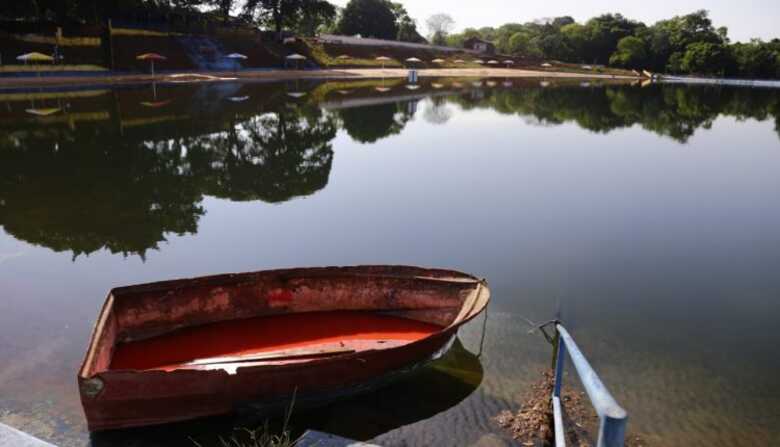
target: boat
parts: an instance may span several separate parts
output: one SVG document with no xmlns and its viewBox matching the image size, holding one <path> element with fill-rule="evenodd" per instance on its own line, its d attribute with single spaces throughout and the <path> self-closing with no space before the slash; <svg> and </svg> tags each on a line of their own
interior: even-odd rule
<svg viewBox="0 0 780 447">
<path fill-rule="evenodd" d="M 376 388 L 444 354 L 461 326 L 484 310 L 491 295 L 486 281 L 458 271 L 404 266 L 359 266 L 286 269 L 189 278 L 111 289 L 97 319 L 77 381 L 89 431 L 97 431 L 168 423 L 230 413 L 241 408 L 272 412 L 285 408 L 294 397 L 296 408 L 326 404 L 335 399 Z"/>
</svg>

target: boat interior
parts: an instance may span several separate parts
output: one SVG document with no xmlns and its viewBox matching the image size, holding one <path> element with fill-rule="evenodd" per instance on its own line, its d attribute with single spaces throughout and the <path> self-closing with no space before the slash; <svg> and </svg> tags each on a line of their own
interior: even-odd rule
<svg viewBox="0 0 780 447">
<path fill-rule="evenodd" d="M 394 348 L 415 342 L 472 317 L 484 307 L 489 293 L 476 278 L 454 272 L 411 268 L 369 268 L 307 269 L 224 275 L 119 288 L 111 291 L 100 314 L 80 376 L 86 378 L 106 371 L 189 370 L 223 369 L 233 374 L 238 367 L 294 363 L 369 350 Z"/>
<path fill-rule="evenodd" d="M 159 369 L 169 371 L 177 369 L 233 369 L 237 367 L 272 363 L 276 364 L 301 361 L 334 355 L 348 354 L 360 351 L 396 347 L 424 338 L 441 330 L 441 326 L 394 316 L 376 314 L 369 311 L 326 311 L 254 317 L 246 319 L 223 321 L 182 329 L 148 339 L 117 344 L 110 366 L 111 370 L 142 370 Z"/>
</svg>

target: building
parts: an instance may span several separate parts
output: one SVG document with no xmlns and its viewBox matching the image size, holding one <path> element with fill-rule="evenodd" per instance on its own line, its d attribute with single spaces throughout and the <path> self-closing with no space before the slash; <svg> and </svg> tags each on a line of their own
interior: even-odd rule
<svg viewBox="0 0 780 447">
<path fill-rule="evenodd" d="M 468 38 L 464 43 L 464 48 L 476 51 L 480 53 L 489 54 L 495 54 L 495 46 L 492 42 L 486 41 L 476 37 Z"/>
</svg>

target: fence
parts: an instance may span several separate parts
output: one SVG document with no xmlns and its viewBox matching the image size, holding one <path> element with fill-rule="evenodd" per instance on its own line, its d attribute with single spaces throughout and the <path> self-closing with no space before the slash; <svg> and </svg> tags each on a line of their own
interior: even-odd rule
<svg viewBox="0 0 780 447">
<path fill-rule="evenodd" d="M 627 413 L 614 399 L 590 365 L 566 329 L 560 324 L 556 324 L 555 363 L 554 388 L 552 398 L 556 447 L 565 447 L 565 435 L 560 397 L 561 393 L 565 355 L 568 352 L 580 379 L 600 420 L 597 447 L 623 447 L 627 420 Z"/>
</svg>

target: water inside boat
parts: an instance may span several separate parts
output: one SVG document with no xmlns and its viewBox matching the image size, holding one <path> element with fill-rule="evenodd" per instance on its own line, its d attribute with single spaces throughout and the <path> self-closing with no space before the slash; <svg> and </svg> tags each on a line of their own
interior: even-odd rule
<svg viewBox="0 0 780 447">
<path fill-rule="evenodd" d="M 355 311 L 332 311 L 256 317 L 248 319 L 226 321 L 182 329 L 153 338 L 118 344 L 109 369 L 120 370 L 164 370 L 169 371 L 177 369 L 233 369 L 237 367 L 268 363 L 282 363 L 356 352 L 371 349 L 379 349 L 401 346 L 426 337 L 441 330 L 440 326 L 398 317 Z"/>
</svg>

